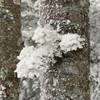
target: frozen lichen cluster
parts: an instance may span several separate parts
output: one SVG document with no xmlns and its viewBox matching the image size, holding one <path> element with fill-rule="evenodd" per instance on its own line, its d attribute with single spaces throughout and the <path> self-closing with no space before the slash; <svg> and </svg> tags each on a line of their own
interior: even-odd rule
<svg viewBox="0 0 100 100">
<path fill-rule="evenodd" d="M 13 21 L 14 24 L 15 20 L 14 22 L 14 16 L 13 15 L 10 11 L 9 9 L 2 7 L 0 7 L 0 18 L 2 22 L 4 20 L 9 21 Z M 3 20 L 2 21 L 2 19 L 3 19 Z"/>
<path fill-rule="evenodd" d="M 33 34 L 32 39 L 36 45 L 37 46 L 32 45 L 34 46 L 28 46 L 24 47 L 19 56 L 18 55 L 18 59 L 21 61 L 17 64 L 17 68 L 15 72 L 17 72 L 19 78 L 25 77 L 25 78 L 29 77 L 27 78 L 33 78 L 34 76 L 34 75 L 38 77 L 41 76 L 44 71 L 51 66 L 51 62 L 53 67 L 54 62 L 55 64 L 56 62 L 55 57 L 62 57 L 63 52 L 65 55 L 67 52 L 75 50 L 75 52 L 78 48 L 82 49 L 84 44 L 85 39 L 80 37 L 78 34 L 69 33 L 63 34 L 61 34 L 57 33 L 57 30 L 54 30 L 53 27 L 48 24 L 43 27 L 42 26 L 38 26 L 36 30 L 34 32 L 34 36 Z"/>
<path fill-rule="evenodd" d="M 84 44 L 85 39 L 83 38 L 79 38 L 81 37 L 77 34 L 67 33 L 69 34 L 63 35 L 62 35 L 60 44 L 61 50 L 63 50 L 64 53 L 68 53 L 66 52 L 71 51 L 75 50 L 75 52 L 78 48 L 82 49 Z"/>
</svg>

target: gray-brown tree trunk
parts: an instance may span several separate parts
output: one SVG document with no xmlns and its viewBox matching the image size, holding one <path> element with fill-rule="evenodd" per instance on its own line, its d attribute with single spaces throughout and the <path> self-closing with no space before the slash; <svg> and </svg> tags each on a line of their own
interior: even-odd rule
<svg viewBox="0 0 100 100">
<path fill-rule="evenodd" d="M 36 24 L 39 18 L 39 20 L 41 25 L 44 26 L 50 22 L 53 21 L 56 23 L 58 21 L 62 23 L 64 21 L 71 20 L 72 24 L 74 23 L 74 25 L 79 25 L 78 28 L 78 29 L 73 28 L 73 24 L 72 27 L 69 31 L 67 28 L 63 23 L 63 29 L 66 34 L 69 32 L 74 34 L 75 33 L 76 33 L 82 36 L 86 39 L 87 42 L 83 49 L 79 49 L 76 51 L 72 51 L 63 56 L 63 58 L 61 59 L 57 59 L 57 63 L 52 67 L 49 68 L 45 74 L 44 72 L 43 82 L 40 82 L 41 86 L 40 86 L 37 88 L 36 83 L 38 83 L 38 79 L 22 79 L 21 82 L 21 93 L 19 99 L 22 100 L 87 100 L 91 99 L 89 97 L 89 37 L 88 26 L 89 28 L 88 21 L 89 1 L 87 0 L 39 0 L 41 1 L 40 12 L 40 16 L 36 17 L 35 14 L 36 12 L 33 6 L 36 1 L 36 0 L 33 1 L 31 0 L 28 1 L 22 0 L 21 6 L 22 8 L 22 18 L 22 32 L 23 40 L 25 41 L 25 45 L 32 45 L 31 42 L 30 37 L 25 37 L 25 31 L 30 33 L 30 32 L 34 31 L 37 26 L 37 24 Z M 23 84 L 23 81 L 26 81 L 27 85 L 27 87 L 26 88 Z M 24 11 L 29 12 L 25 15 Z M 31 30 L 29 30 L 29 27 L 31 27 Z M 36 86 L 36 88 L 31 88 L 35 86 Z M 61 34 L 64 32 L 60 32 Z"/>
<path fill-rule="evenodd" d="M 65 20 L 67 21 L 68 19 L 77 24 L 79 24 L 80 28 L 80 32 L 77 31 L 79 30 L 73 30 L 73 29 L 69 31 L 68 32 L 80 34 L 80 35 L 84 36 L 87 41 L 87 44 L 82 50 L 72 51 L 65 55 L 64 55 L 62 59 L 58 59 L 58 62 L 52 68 L 51 66 L 45 74 L 44 72 L 44 79 L 42 88 L 44 88 L 45 94 L 40 95 L 44 97 L 40 100 L 89 100 L 89 81 L 88 76 L 89 78 L 89 42 L 88 21 L 88 17 L 89 1 L 87 0 L 50 0 L 46 0 L 42 2 L 40 19 L 41 25 L 44 25 L 50 22 L 50 20 L 54 20 L 55 22 L 60 21 L 62 21 L 61 22 Z M 57 83 L 55 86 L 54 83 L 56 79 Z M 64 27 L 66 31 L 66 29 L 68 27 Z M 46 82 L 47 80 L 48 78 L 48 82 Z"/>
<path fill-rule="evenodd" d="M 19 100 L 89 100 L 89 78 L 88 80 L 89 74 L 89 43 L 88 22 L 88 15 L 89 1 L 87 0 L 40 0 L 42 5 L 41 4 L 40 18 L 38 15 L 36 18 L 35 14 L 36 12 L 33 7 L 36 0 L 22 0 L 21 7 L 21 12 L 23 16 L 21 17 L 22 29 L 22 37 L 25 43 L 23 44 L 28 45 L 32 45 L 32 41 L 31 41 L 29 36 L 27 39 L 23 33 L 24 32 L 28 33 L 32 32 L 36 29 L 38 18 L 40 21 L 40 25 L 44 26 L 53 20 L 56 24 L 58 21 L 62 23 L 64 21 L 71 20 L 72 24 L 79 25 L 79 29 L 72 28 L 68 31 L 67 28 L 63 23 L 63 29 L 67 35 L 68 32 L 75 33 L 76 33 L 82 36 L 87 40 L 87 43 L 82 50 L 78 49 L 77 51 L 72 51 L 65 55 L 64 54 L 62 59 L 57 59 L 57 63 L 52 67 L 49 68 L 45 74 L 44 72 L 43 82 L 39 83 L 43 86 L 38 86 L 38 88 L 33 87 L 38 83 L 38 79 L 21 79 L 21 87 L 20 91 Z M 0 14 L 4 9 L 4 17 L 2 13 L 0 16 L 0 45 L 1 43 L 0 50 L 0 61 L 1 65 L 0 69 L 4 67 L 11 67 L 15 66 L 16 62 L 16 58 L 18 54 L 18 47 L 17 42 L 20 36 L 18 33 L 20 33 L 20 19 L 18 5 L 17 6 L 12 4 L 12 0 L 7 0 L 10 2 L 5 4 L 7 5 L 2 8 L 0 6 Z M 14 84 L 11 88 L 8 84 L 8 87 L 6 93 L 9 98 L 6 99 L 9 100 L 18 100 L 17 94 L 15 95 L 16 89 L 15 85 Z M 8 75 L 7 77 L 4 81 L 4 82 L 8 81 L 6 79 L 13 81 L 14 74 Z M 27 87 L 23 86 L 23 81 L 27 81 Z M 8 92 L 12 90 L 10 89 L 14 90 L 15 92 L 10 92 L 14 93 L 13 96 Z M 9 11 L 6 9 L 9 9 L 11 13 L 10 15 L 7 12 Z M 24 13 L 24 11 L 30 12 L 28 13 Z M 12 18 L 11 16 L 14 16 L 14 21 Z M 7 17 L 4 19 L 5 16 L 9 16 Z M 8 79 L 8 76 L 12 76 L 10 77 Z M 41 90 L 42 87 L 44 91 Z"/>
</svg>

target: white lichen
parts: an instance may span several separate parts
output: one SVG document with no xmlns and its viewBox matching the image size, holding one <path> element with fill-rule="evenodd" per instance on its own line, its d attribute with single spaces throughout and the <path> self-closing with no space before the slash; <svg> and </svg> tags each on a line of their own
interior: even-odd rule
<svg viewBox="0 0 100 100">
<path fill-rule="evenodd" d="M 64 35 L 63 35 L 61 39 L 60 46 L 61 50 L 63 50 L 66 54 L 68 51 L 72 51 L 75 50 L 76 52 L 77 48 L 78 48 L 82 49 L 84 44 L 85 39 L 80 37 L 78 34 L 75 34 L 69 33 Z"/>
<path fill-rule="evenodd" d="M 40 26 L 36 29 L 32 38 L 32 40 L 36 42 L 37 43 L 42 44 L 50 42 L 57 42 L 55 41 L 60 40 L 60 35 L 55 31 L 57 30 L 53 30 L 53 28 L 49 26 L 51 25 L 45 25 L 45 27 L 42 27 Z"/>
<path fill-rule="evenodd" d="M 26 77 L 27 78 L 33 78 L 34 76 L 34 75 L 38 77 L 42 75 L 42 73 L 46 71 L 49 67 L 52 62 L 52 66 L 55 62 L 56 63 L 55 57 L 62 57 L 62 52 L 64 53 L 68 53 L 66 52 L 76 50 L 79 48 L 82 49 L 85 40 L 82 38 L 77 34 L 68 33 L 64 35 L 58 34 L 56 29 L 55 31 L 49 24 L 43 27 L 41 26 L 38 26 L 34 33 L 33 38 L 32 36 L 32 40 L 36 43 L 37 43 L 37 45 L 36 47 L 32 46 L 28 46 L 24 47 L 19 56 L 18 55 L 18 59 L 21 61 L 17 64 L 17 68 L 15 72 L 17 72 L 18 76 L 18 78 Z"/>
</svg>

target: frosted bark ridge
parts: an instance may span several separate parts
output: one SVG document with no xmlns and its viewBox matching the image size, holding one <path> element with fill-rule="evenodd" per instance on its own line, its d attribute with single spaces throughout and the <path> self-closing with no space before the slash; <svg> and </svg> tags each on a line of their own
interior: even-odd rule
<svg viewBox="0 0 100 100">
<path fill-rule="evenodd" d="M 34 75 L 38 77 L 42 75 L 40 74 L 45 72 L 44 71 L 50 66 L 51 62 L 53 66 L 54 63 L 56 63 L 55 57 L 62 57 L 62 53 L 66 54 L 68 52 L 75 50 L 75 52 L 78 48 L 81 49 L 82 49 L 84 44 L 85 39 L 82 38 L 77 34 L 68 33 L 63 35 L 60 35 L 48 25 L 45 26 L 47 27 L 41 28 L 42 27 L 37 27 L 37 28 L 34 33 L 35 33 L 32 38 L 32 39 L 37 45 L 36 47 L 32 46 L 27 46 L 24 48 L 23 49 L 20 54 L 18 58 L 20 61 L 17 66 L 17 68 L 15 72 L 17 72 L 19 78 L 24 78 L 22 77 L 29 78 L 33 78 L 34 76 Z"/>
</svg>

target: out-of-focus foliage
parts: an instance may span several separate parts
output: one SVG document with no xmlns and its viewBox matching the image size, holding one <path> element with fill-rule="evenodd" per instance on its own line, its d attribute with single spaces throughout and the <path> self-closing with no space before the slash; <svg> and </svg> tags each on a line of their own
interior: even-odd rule
<svg viewBox="0 0 100 100">
<path fill-rule="evenodd" d="M 0 0 L 0 6 L 3 4 L 1 3 L 5 0 Z"/>
<path fill-rule="evenodd" d="M 20 5 L 20 0 L 13 0 L 14 4 Z"/>
</svg>

